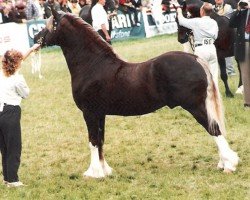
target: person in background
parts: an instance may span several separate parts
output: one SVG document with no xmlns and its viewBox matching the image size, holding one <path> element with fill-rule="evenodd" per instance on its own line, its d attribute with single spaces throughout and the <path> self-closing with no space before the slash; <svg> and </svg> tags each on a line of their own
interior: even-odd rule
<svg viewBox="0 0 250 200">
<path fill-rule="evenodd" d="M 38 11 L 38 14 L 37 19 L 44 19 L 44 15 L 43 2 L 45 1 L 41 0 L 34 0 L 34 3 Z"/>
<path fill-rule="evenodd" d="M 71 0 L 69 3 L 69 8 L 71 9 L 72 13 L 73 14 L 77 16 L 79 16 L 79 14 L 81 9 L 80 5 L 79 5 L 77 0 Z"/>
<path fill-rule="evenodd" d="M 52 6 L 54 9 L 54 10 L 58 11 L 61 10 L 60 7 L 60 5 L 57 1 L 53 0 L 47 0 L 44 4 L 45 19 L 50 17 L 52 15 L 50 7 Z"/>
<path fill-rule="evenodd" d="M 20 0 L 18 0 L 15 4 L 15 5 L 11 10 L 9 13 L 9 16 L 10 22 L 21 23 L 26 23 L 27 19 L 27 16 L 25 12 L 26 8 L 26 5 Z"/>
<path fill-rule="evenodd" d="M 5 3 L 3 2 L 1 1 L 3 0 L 0 0 L 0 24 L 3 23 L 3 10 L 5 7 Z"/>
<path fill-rule="evenodd" d="M 25 13 L 26 13 L 27 20 L 37 19 L 39 15 L 39 11 L 33 0 L 27 0 L 26 5 Z"/>
<path fill-rule="evenodd" d="M 140 26 L 140 22 L 138 18 L 138 11 L 139 13 L 142 9 L 142 5 L 141 0 L 131 0 L 131 2 L 134 7 L 137 11 L 137 13 L 135 17 L 135 21 L 137 21 L 137 26 Z"/>
<path fill-rule="evenodd" d="M 20 52 L 16 50 L 10 50 L 6 51 L 2 59 L 2 68 L 0 72 L 0 138 L 0 147 L 2 159 L 3 183 L 8 187 L 16 187 L 23 186 L 23 183 L 19 179 L 18 175 L 18 171 L 20 164 L 21 151 L 22 147 L 21 140 L 21 110 L 20 105 L 23 98 L 27 98 L 29 94 L 29 89 L 23 76 L 19 74 L 19 70 L 21 66 L 22 61 L 26 59 L 30 54 L 33 50 L 34 51 L 41 46 L 38 44 L 36 44 L 30 48 L 25 55 Z"/>
<path fill-rule="evenodd" d="M 219 15 L 222 16 L 227 16 L 229 19 L 233 12 L 233 9 L 230 4 L 227 4 L 223 1 L 225 0 L 215 0 L 215 5 L 213 7 L 214 11 Z M 226 66 L 227 74 L 230 76 L 236 75 L 233 64 L 233 57 L 227 57 L 226 60 Z"/>
<path fill-rule="evenodd" d="M 108 31 L 109 31 L 109 25 L 107 12 L 105 11 L 104 6 L 106 2 L 106 0 L 98 0 L 98 2 L 93 6 L 91 10 L 92 24 L 93 27 L 99 34 L 104 40 L 110 44 L 111 44 L 111 38 Z"/>
<path fill-rule="evenodd" d="M 237 29 L 236 39 L 235 44 L 235 57 L 240 63 L 241 72 L 243 84 L 244 92 L 243 91 L 244 97 L 244 106 L 246 107 L 250 107 L 250 0 L 242 0 L 238 3 L 238 7 L 237 9 L 232 15 L 230 19 L 230 26 Z"/>
<path fill-rule="evenodd" d="M 137 10 L 132 3 L 131 0 L 119 0 L 119 10 L 121 10 L 124 14 L 128 14 L 129 16 L 130 21 L 132 26 L 140 26 L 139 22 L 138 21 L 138 12 Z M 132 16 L 134 16 L 134 20 L 133 18 Z"/>
<path fill-rule="evenodd" d="M 81 8 L 85 6 L 86 4 L 86 0 L 79 0 L 78 3 Z"/>
<path fill-rule="evenodd" d="M 69 6 L 68 1 L 69 0 L 59 0 L 57 1 L 60 5 L 60 8 L 62 11 L 68 13 L 66 12 L 72 13 L 72 11 Z"/>
<path fill-rule="evenodd" d="M 12 20 L 9 15 L 9 13 L 10 13 L 12 9 L 11 5 L 7 4 L 3 6 L 2 9 L 1 11 L 0 9 L 1 15 L 1 23 L 7 23 L 12 22 Z"/>
<path fill-rule="evenodd" d="M 233 9 L 230 4 L 227 4 L 223 1 L 225 0 L 215 0 L 215 5 L 213 7 L 214 11 L 221 16 L 225 16 L 229 18 L 230 18 L 231 15 L 233 11 Z"/>
<path fill-rule="evenodd" d="M 46 18 L 45 15 L 44 3 L 47 1 L 44 0 L 38 0 L 39 2 L 39 6 L 41 7 L 39 7 L 41 10 L 42 19 L 45 19 Z"/>
</svg>

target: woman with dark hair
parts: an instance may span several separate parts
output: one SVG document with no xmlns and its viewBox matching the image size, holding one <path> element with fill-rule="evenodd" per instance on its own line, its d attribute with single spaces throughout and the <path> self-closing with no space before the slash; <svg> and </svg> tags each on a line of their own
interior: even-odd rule
<svg viewBox="0 0 250 200">
<path fill-rule="evenodd" d="M 20 164 L 21 151 L 22 147 L 21 142 L 21 126 L 20 122 L 21 118 L 21 107 L 20 109 L 21 100 L 29 95 L 29 89 L 23 76 L 24 75 L 19 74 L 18 72 L 21 66 L 22 61 L 27 58 L 30 54 L 32 52 L 39 48 L 40 44 L 36 44 L 30 48 L 27 53 L 23 55 L 22 53 L 16 50 L 8 50 L 4 55 L 2 61 L 2 68 L 0 71 L 0 137 L 0 147 L 2 158 L 2 163 L 3 183 L 8 187 L 16 187 L 23 186 L 23 183 L 19 181 L 18 175 L 18 171 Z"/>
</svg>

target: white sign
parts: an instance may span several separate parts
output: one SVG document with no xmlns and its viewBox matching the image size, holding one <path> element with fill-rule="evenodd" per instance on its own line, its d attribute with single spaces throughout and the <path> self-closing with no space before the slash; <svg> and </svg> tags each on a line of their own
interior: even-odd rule
<svg viewBox="0 0 250 200">
<path fill-rule="evenodd" d="M 26 24 L 7 23 L 5 24 L 1 24 L 0 27 L 0 55 L 3 55 L 7 50 L 14 49 L 21 51 L 23 53 L 25 53 L 29 48 L 29 44 L 28 37 L 27 28 Z"/>
<path fill-rule="evenodd" d="M 176 18 L 176 12 L 174 11 L 169 12 L 171 13 L 162 14 L 162 18 L 160 22 L 153 17 L 151 12 L 142 11 L 144 23 L 145 28 L 146 36 L 146 37 L 150 37 L 163 34 L 169 34 L 176 33 L 177 31 L 177 24 L 175 20 Z"/>
</svg>

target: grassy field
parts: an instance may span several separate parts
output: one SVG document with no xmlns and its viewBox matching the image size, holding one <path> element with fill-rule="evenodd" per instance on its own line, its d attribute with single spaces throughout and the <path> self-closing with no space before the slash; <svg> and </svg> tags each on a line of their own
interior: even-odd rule
<svg viewBox="0 0 250 200">
<path fill-rule="evenodd" d="M 28 186 L 11 190 L 0 184 L 0 200 L 11 200 L 28 199 L 32 200 L 89 199 L 112 200 L 143 199 L 155 200 L 174 199 L 178 200 L 195 199 L 245 200 L 250 199 L 250 140 L 248 136 L 250 128 L 250 109 L 243 108 L 243 97 L 238 95 L 231 99 L 225 97 L 221 80 L 220 85 L 224 103 L 226 122 L 228 133 L 227 138 L 233 150 L 237 151 L 241 159 L 240 165 L 235 173 L 229 175 L 217 170 L 218 154 L 216 145 L 212 138 L 194 119 L 190 114 L 178 107 L 172 110 L 167 107 L 148 115 L 133 117 L 108 116 L 106 122 L 106 139 L 104 148 L 107 162 L 114 170 L 113 175 L 104 179 L 87 179 L 82 176 L 83 172 L 87 169 L 90 163 L 90 152 L 88 146 L 88 137 L 86 127 L 81 113 L 76 107 L 73 101 L 71 92 L 70 77 L 62 52 L 58 49 L 50 50 L 45 48 L 42 52 L 42 71 L 45 78 L 39 79 L 37 75 L 31 75 L 30 59 L 24 62 L 22 72 L 25 76 L 31 91 L 30 97 L 22 102 L 22 137 L 23 143 L 22 160 L 19 173 L 20 179 Z M 114 50 L 123 58 L 129 61 L 144 61 L 167 51 L 182 49 L 181 45 L 177 43 L 174 35 L 145 39 L 117 42 L 113 44 Z M 229 78 L 230 86 L 234 92 L 237 86 L 238 76 Z"/>
</svg>

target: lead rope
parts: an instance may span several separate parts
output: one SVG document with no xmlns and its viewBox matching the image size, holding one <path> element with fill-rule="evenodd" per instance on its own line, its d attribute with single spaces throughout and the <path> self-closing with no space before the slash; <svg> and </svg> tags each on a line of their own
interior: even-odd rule
<svg viewBox="0 0 250 200">
<path fill-rule="evenodd" d="M 31 57 L 32 73 L 33 74 L 38 73 L 38 75 L 40 79 L 43 78 L 43 77 L 41 73 L 41 54 L 40 50 L 36 51 L 33 53 L 32 51 Z M 38 31 L 38 26 L 36 20 L 37 19 L 34 19 L 35 23 L 36 27 L 37 25 L 37 29 Z"/>
<path fill-rule="evenodd" d="M 195 48 L 194 45 L 194 41 L 192 31 L 188 33 L 188 40 L 192 50 L 194 53 Z"/>
</svg>

